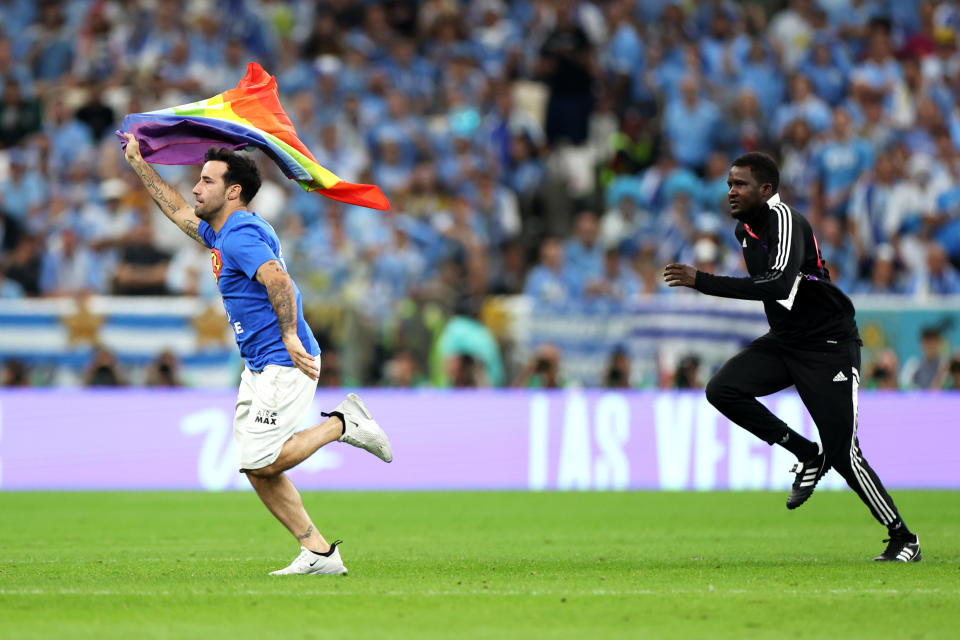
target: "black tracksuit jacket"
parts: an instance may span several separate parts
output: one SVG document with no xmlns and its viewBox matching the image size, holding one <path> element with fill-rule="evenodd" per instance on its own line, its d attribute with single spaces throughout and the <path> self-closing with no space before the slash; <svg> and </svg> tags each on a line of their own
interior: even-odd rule
<svg viewBox="0 0 960 640">
<path fill-rule="evenodd" d="M 719 276 L 697 271 L 695 288 L 705 294 L 723 297 L 763 301 L 773 337 L 799 348 L 819 348 L 824 342 L 835 343 L 859 340 L 853 305 L 847 296 L 831 282 L 809 222 L 801 215 L 793 211 L 775 195 L 768 200 L 769 209 L 758 213 L 748 222 L 738 222 L 734 233 L 742 249 L 750 277 L 743 278 Z"/>
</svg>

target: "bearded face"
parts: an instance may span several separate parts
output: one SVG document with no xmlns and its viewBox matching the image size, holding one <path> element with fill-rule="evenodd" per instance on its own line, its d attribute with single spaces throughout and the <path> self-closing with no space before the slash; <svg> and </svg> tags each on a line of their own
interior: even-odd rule
<svg viewBox="0 0 960 640">
<path fill-rule="evenodd" d="M 195 215 L 202 220 L 209 222 L 215 218 L 222 210 L 226 202 L 227 185 L 224 180 L 224 175 L 227 170 L 227 164 L 221 161 L 208 161 L 203 166 L 200 177 L 192 192 L 196 198 Z"/>
</svg>

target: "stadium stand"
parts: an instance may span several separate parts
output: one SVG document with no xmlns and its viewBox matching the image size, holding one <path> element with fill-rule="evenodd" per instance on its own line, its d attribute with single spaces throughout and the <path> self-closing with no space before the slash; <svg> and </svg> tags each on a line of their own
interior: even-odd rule
<svg viewBox="0 0 960 640">
<path fill-rule="evenodd" d="M 100 346 L 114 352 L 125 380 L 138 385 L 157 378 L 155 361 L 183 367 L 184 376 L 160 376 L 168 382 L 211 386 L 231 380 L 237 360 L 209 322 L 218 307 L 206 255 L 159 216 L 125 164 L 113 132 L 124 115 L 204 98 L 234 86 L 254 59 L 277 77 L 283 103 L 308 148 L 343 179 L 380 184 L 394 206 L 386 214 L 347 206 L 302 191 L 260 157 L 267 182 L 252 205 L 277 228 L 332 372 L 329 384 L 394 384 L 401 363 L 405 379 L 453 385 L 437 346 L 448 322 L 469 306 L 500 341 L 507 385 L 516 379 L 541 344 L 559 344 L 568 380 L 599 386 L 612 352 L 628 349 L 635 386 L 671 385 L 682 353 L 651 347 L 658 340 L 718 334 L 696 352 L 705 369 L 764 328 L 758 308 L 729 309 L 664 290 L 658 272 L 667 261 L 684 261 L 719 273 L 744 274 L 724 207 L 726 166 L 740 152 L 766 149 L 782 163 L 784 197 L 809 217 L 835 279 L 849 294 L 884 295 L 889 310 L 922 303 L 933 319 L 953 312 L 960 289 L 960 111 L 956 107 L 960 84 L 959 9 L 949 1 L 833 0 L 746 3 L 663 0 L 369 0 L 358 2 L 297 0 L 61 1 L 3 0 L 0 4 L 0 355 L 14 379 L 36 384 L 82 384 Z M 161 174 L 187 194 L 197 173 L 192 167 L 162 167 Z M 899 359 L 919 352 L 919 333 L 896 340 L 913 344 Z M 943 328 L 948 356 L 952 327 Z"/>
</svg>

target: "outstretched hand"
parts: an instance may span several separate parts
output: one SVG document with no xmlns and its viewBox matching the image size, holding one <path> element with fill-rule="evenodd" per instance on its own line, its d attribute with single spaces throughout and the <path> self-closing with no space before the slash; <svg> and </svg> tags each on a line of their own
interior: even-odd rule
<svg viewBox="0 0 960 640">
<path fill-rule="evenodd" d="M 123 135 L 126 139 L 126 144 L 124 150 L 124 156 L 128 163 L 133 163 L 142 159 L 142 158 L 139 148 L 139 144 L 134 135 L 128 132 L 124 132 Z"/>
<path fill-rule="evenodd" d="M 666 266 L 663 274 L 666 284 L 671 287 L 682 286 L 693 288 L 695 285 L 697 270 L 691 266 L 682 264 L 671 263 Z"/>
<path fill-rule="evenodd" d="M 319 376 L 319 369 L 315 357 L 310 354 L 304 347 L 299 337 L 291 335 L 290 337 L 284 337 L 283 342 L 295 366 L 305 374 L 314 380 L 318 380 Z"/>
</svg>

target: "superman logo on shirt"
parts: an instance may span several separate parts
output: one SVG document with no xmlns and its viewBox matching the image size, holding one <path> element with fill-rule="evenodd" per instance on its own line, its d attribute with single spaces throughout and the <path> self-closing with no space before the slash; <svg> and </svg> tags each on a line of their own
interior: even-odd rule
<svg viewBox="0 0 960 640">
<path fill-rule="evenodd" d="M 219 277 L 222 269 L 223 263 L 221 254 L 218 249 L 211 249 L 211 258 L 212 268 L 217 281 L 219 283 Z"/>
</svg>

